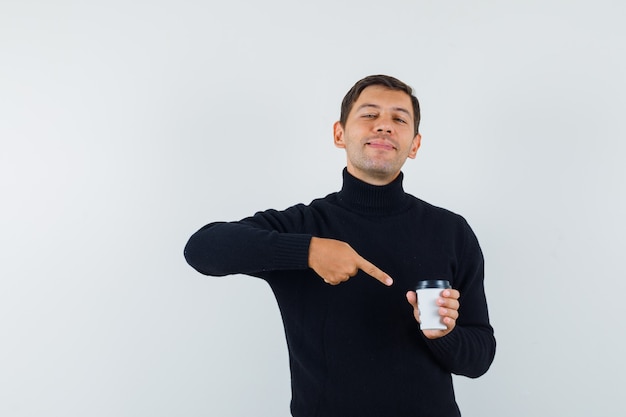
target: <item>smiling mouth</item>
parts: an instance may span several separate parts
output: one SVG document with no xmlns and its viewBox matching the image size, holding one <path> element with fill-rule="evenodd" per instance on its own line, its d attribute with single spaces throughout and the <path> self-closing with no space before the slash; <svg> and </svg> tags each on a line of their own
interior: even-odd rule
<svg viewBox="0 0 626 417">
<path fill-rule="evenodd" d="M 394 145 L 387 141 L 381 140 L 372 140 L 365 143 L 366 145 L 376 149 L 391 150 L 397 150 L 397 149 Z"/>
</svg>

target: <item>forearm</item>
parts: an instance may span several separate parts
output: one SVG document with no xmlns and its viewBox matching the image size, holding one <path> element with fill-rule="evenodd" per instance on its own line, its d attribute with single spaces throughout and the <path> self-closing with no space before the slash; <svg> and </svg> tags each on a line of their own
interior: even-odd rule
<svg viewBox="0 0 626 417">
<path fill-rule="evenodd" d="M 475 378 L 484 374 L 489 368 L 495 356 L 496 341 L 491 326 L 477 327 L 474 326 L 468 327 L 457 325 L 452 332 L 442 338 L 430 340 L 425 338 L 426 341 L 431 351 L 441 365 L 448 371 L 454 374 Z"/>
<path fill-rule="evenodd" d="M 185 257 L 188 263 L 199 272 L 206 275 L 221 276 L 238 273 L 254 275 L 265 271 L 295 269 L 305 269 L 308 265 L 308 251 L 311 235 L 281 232 L 241 222 L 226 223 L 220 222 L 207 225 L 191 236 L 185 248 Z"/>
</svg>

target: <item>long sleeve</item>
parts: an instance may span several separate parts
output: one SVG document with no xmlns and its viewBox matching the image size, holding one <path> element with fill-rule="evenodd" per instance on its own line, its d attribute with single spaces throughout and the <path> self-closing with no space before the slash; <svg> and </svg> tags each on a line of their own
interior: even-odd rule
<svg viewBox="0 0 626 417">
<path fill-rule="evenodd" d="M 296 269 L 303 269 L 308 267 L 308 251 L 311 235 L 304 233 L 290 233 L 294 221 L 290 218 L 297 210 L 284 212 L 271 210 L 237 222 L 217 222 L 206 225 L 191 236 L 185 248 L 184 254 L 188 263 L 199 272 L 206 275 L 221 276 L 238 273 L 242 273 L 256 276 L 268 271 Z"/>
<path fill-rule="evenodd" d="M 473 378 L 479 377 L 487 371 L 494 359 L 496 344 L 493 329 L 489 323 L 486 298 L 484 291 L 484 260 L 477 239 L 467 223 L 463 221 L 463 243 L 456 280 L 461 295 L 460 300 L 459 316 L 455 329 L 445 337 L 427 341 L 428 346 L 443 367 L 452 373 Z"/>
</svg>

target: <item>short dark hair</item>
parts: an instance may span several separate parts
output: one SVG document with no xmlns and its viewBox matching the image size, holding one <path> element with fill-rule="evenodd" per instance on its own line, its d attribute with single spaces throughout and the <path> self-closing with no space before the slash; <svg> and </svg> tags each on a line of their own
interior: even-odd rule
<svg viewBox="0 0 626 417">
<path fill-rule="evenodd" d="M 370 75 L 358 81 L 348 92 L 343 99 L 341 107 L 340 122 L 342 126 L 345 126 L 349 114 L 354 104 L 358 99 L 363 90 L 368 87 L 378 85 L 393 90 L 403 91 L 410 97 L 413 109 L 414 117 L 414 133 L 416 136 L 419 132 L 420 114 L 420 108 L 418 99 L 413 94 L 413 90 L 410 86 L 399 80 L 393 77 L 385 75 Z"/>
</svg>

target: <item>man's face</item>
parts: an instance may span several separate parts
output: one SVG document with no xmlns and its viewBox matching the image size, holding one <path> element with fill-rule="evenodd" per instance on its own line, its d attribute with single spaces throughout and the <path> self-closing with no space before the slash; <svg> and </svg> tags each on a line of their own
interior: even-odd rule
<svg viewBox="0 0 626 417">
<path fill-rule="evenodd" d="M 414 116 L 410 97 L 403 91 L 392 90 L 384 87 L 375 85 L 364 89 L 350 111 L 344 127 L 337 121 L 334 126 L 334 142 L 337 147 L 346 149 L 348 172 L 360 179 L 374 185 L 386 185 L 396 178 L 407 158 L 414 158 L 420 145 L 421 136 L 414 134 Z"/>
</svg>

